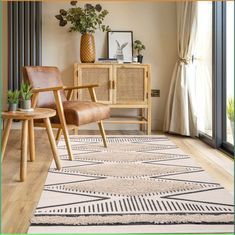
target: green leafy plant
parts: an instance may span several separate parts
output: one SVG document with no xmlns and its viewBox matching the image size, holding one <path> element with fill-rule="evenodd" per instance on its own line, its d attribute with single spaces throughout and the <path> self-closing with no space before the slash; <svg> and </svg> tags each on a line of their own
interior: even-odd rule
<svg viewBox="0 0 235 235">
<path fill-rule="evenodd" d="M 134 48 L 137 52 L 137 55 L 141 55 L 141 51 L 146 49 L 145 45 L 143 45 L 143 43 L 139 40 L 135 40 L 134 43 Z"/>
<path fill-rule="evenodd" d="M 20 90 L 20 94 L 23 100 L 30 100 L 32 96 L 33 93 L 32 92 L 31 86 L 27 83 L 22 83 L 21 86 Z"/>
<path fill-rule="evenodd" d="M 8 90 L 7 95 L 8 103 L 11 104 L 17 104 L 19 102 L 19 98 L 20 92 L 17 90 L 11 91 L 13 90 Z"/>
<path fill-rule="evenodd" d="M 233 122 L 234 122 L 234 98 L 230 97 L 232 98 L 229 98 L 227 107 L 227 111 L 228 119 Z"/>
<path fill-rule="evenodd" d="M 78 6 L 76 6 L 77 2 L 78 1 L 73 1 L 72 0 L 70 4 L 75 7 L 73 7 L 68 9 L 69 10 L 62 9 L 60 10 L 58 15 L 55 16 L 58 21 L 59 19 L 59 25 L 63 27 L 64 26 L 69 22 L 70 24 L 69 32 L 79 32 L 82 34 L 89 33 L 93 33 L 98 29 L 104 32 L 106 31 L 110 31 L 110 27 L 103 24 L 102 24 L 108 12 L 107 10 L 103 10 L 101 5 L 99 4 L 94 5 L 90 4 L 85 4 L 83 8 Z"/>
</svg>

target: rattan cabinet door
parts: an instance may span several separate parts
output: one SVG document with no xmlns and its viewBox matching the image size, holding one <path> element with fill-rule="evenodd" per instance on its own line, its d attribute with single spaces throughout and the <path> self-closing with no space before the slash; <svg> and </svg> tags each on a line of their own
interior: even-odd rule
<svg viewBox="0 0 235 235">
<path fill-rule="evenodd" d="M 79 65 L 78 68 L 78 85 L 97 84 L 99 85 L 99 87 L 95 88 L 96 95 L 99 102 L 110 104 L 112 101 L 112 95 L 110 87 L 110 82 L 112 78 L 112 66 L 106 65 Z M 89 92 L 87 89 L 83 89 L 78 92 L 78 99 L 81 100 L 85 101 L 90 100 L 90 97 Z"/>
<path fill-rule="evenodd" d="M 146 77 L 147 70 L 145 66 L 115 66 L 114 73 L 115 85 L 115 89 L 114 100 L 116 104 L 144 104 L 146 103 L 147 87 L 147 75 Z"/>
</svg>

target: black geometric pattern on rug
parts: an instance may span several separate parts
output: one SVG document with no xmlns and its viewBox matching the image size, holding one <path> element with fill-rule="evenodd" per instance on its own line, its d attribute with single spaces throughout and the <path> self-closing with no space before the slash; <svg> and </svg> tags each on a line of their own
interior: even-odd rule
<svg viewBox="0 0 235 235">
<path fill-rule="evenodd" d="M 100 216 L 100 218 L 108 216 L 114 216 L 163 215 L 167 215 L 173 218 L 178 215 L 183 215 L 184 219 L 180 221 L 174 222 L 155 221 L 154 224 L 193 224 L 193 221 L 187 221 L 187 216 L 194 215 L 206 216 L 202 219 L 201 224 L 233 224 L 233 220 L 229 219 L 227 221 L 215 220 L 216 216 L 220 216 L 233 215 L 233 201 L 229 199 L 230 195 L 225 197 L 225 201 L 221 199 L 221 194 L 227 194 L 223 187 L 207 178 L 203 169 L 195 164 L 189 157 L 180 151 L 178 147 L 173 144 L 164 136 L 158 137 L 108 137 L 108 148 L 103 148 L 101 138 L 97 137 L 81 137 L 75 136 L 71 138 L 73 150 L 78 151 L 73 162 L 68 161 L 68 156 L 62 152 L 61 157 L 64 166 L 59 172 L 53 167 L 49 169 L 49 174 L 51 181 L 59 179 L 56 183 L 46 182 L 43 193 L 49 197 L 54 197 L 63 199 L 59 203 L 52 200 L 39 204 L 36 210 L 32 221 L 32 225 L 44 225 L 49 223 L 45 222 L 37 222 L 37 217 L 43 218 L 48 216 L 63 217 L 77 217 L 79 222 L 80 216 Z M 145 153 L 147 157 L 151 155 L 151 160 L 141 160 L 125 163 L 133 167 L 140 167 L 146 169 L 146 174 L 132 175 L 129 171 L 122 175 L 114 175 L 110 176 L 110 168 L 117 166 L 122 163 L 125 164 L 124 160 L 116 160 L 111 157 L 116 151 L 121 151 L 120 154 L 126 154 L 127 158 L 131 157 L 131 154 L 140 154 Z M 133 189 L 137 192 L 132 194 L 132 188 L 122 188 L 122 184 L 133 182 Z M 60 152 L 66 148 L 63 142 L 58 147 Z M 102 153 L 111 155 L 109 159 L 102 159 Z M 80 159 L 86 155 L 93 160 Z M 70 225 L 72 224 L 54 223 L 53 225 Z M 142 224 L 146 224 L 149 221 L 143 221 Z M 97 168 L 104 171 L 97 172 Z M 97 160 L 96 154 L 101 158 Z M 152 173 L 156 167 L 156 173 Z M 134 220 L 129 224 L 135 224 Z M 117 171 L 123 170 L 118 167 Z M 106 224 L 107 223 L 99 223 L 98 225 Z M 138 181 L 142 184 L 138 186 Z M 146 186 L 146 190 L 141 188 Z M 59 181 L 63 178 L 63 182 Z M 91 187 L 94 183 L 95 187 Z M 93 225 L 97 225 L 95 221 Z M 198 224 L 197 220 L 194 224 Z"/>
</svg>

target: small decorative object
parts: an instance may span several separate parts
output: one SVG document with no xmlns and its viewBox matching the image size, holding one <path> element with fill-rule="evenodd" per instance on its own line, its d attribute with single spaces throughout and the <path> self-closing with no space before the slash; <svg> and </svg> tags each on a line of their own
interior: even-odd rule
<svg viewBox="0 0 235 235">
<path fill-rule="evenodd" d="M 33 93 L 32 92 L 31 86 L 27 83 L 23 83 L 22 82 L 20 91 L 21 99 L 22 99 L 21 102 L 21 108 L 24 110 L 31 110 L 31 98 Z"/>
<path fill-rule="evenodd" d="M 138 62 L 138 60 L 137 56 L 133 56 L 133 61 L 131 62 L 136 63 Z"/>
<path fill-rule="evenodd" d="M 133 52 L 133 32 L 131 31 L 109 31 L 108 34 L 108 57 L 112 59 L 117 59 L 117 60 L 119 63 L 124 62 L 132 62 Z"/>
<path fill-rule="evenodd" d="M 127 46 L 128 42 L 126 42 L 121 45 L 118 41 L 119 40 L 116 40 L 117 46 L 116 55 L 116 59 L 119 61 L 124 61 L 123 49 Z"/>
<path fill-rule="evenodd" d="M 19 98 L 20 92 L 17 90 L 14 91 L 10 90 L 9 90 L 7 94 L 8 102 L 8 111 L 16 111 L 18 107 Z"/>
<path fill-rule="evenodd" d="M 234 139 L 234 98 L 230 97 L 232 98 L 229 98 L 227 108 L 227 114 L 228 118 L 230 121 L 231 128 L 233 137 Z"/>
<path fill-rule="evenodd" d="M 81 36 L 80 53 L 80 58 L 82 63 L 95 63 L 95 43 L 94 34 L 97 29 L 101 30 L 104 32 L 110 30 L 109 26 L 102 24 L 108 12 L 107 10 L 103 10 L 100 4 L 93 5 L 91 4 L 85 4 L 84 7 L 76 7 L 77 1 L 71 1 L 71 5 L 75 7 L 69 8 L 68 10 L 60 9 L 60 14 L 55 16 L 59 21 L 59 25 L 63 27 L 70 21 L 70 25 L 69 32 L 79 32 L 83 35 Z"/>
<path fill-rule="evenodd" d="M 141 51 L 146 49 L 146 48 L 142 43 L 140 40 L 135 40 L 134 44 L 134 48 L 137 52 L 137 54 L 138 62 L 141 63 L 143 62 L 143 54 L 142 56 Z"/>
</svg>

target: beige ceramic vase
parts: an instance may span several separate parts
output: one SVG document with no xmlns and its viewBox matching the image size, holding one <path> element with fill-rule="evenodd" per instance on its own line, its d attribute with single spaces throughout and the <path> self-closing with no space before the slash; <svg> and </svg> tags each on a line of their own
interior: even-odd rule
<svg viewBox="0 0 235 235">
<path fill-rule="evenodd" d="M 94 63 L 95 61 L 95 42 L 94 35 L 89 33 L 84 33 L 86 34 L 82 34 L 81 38 L 80 51 L 80 59 L 82 63 Z"/>
</svg>

